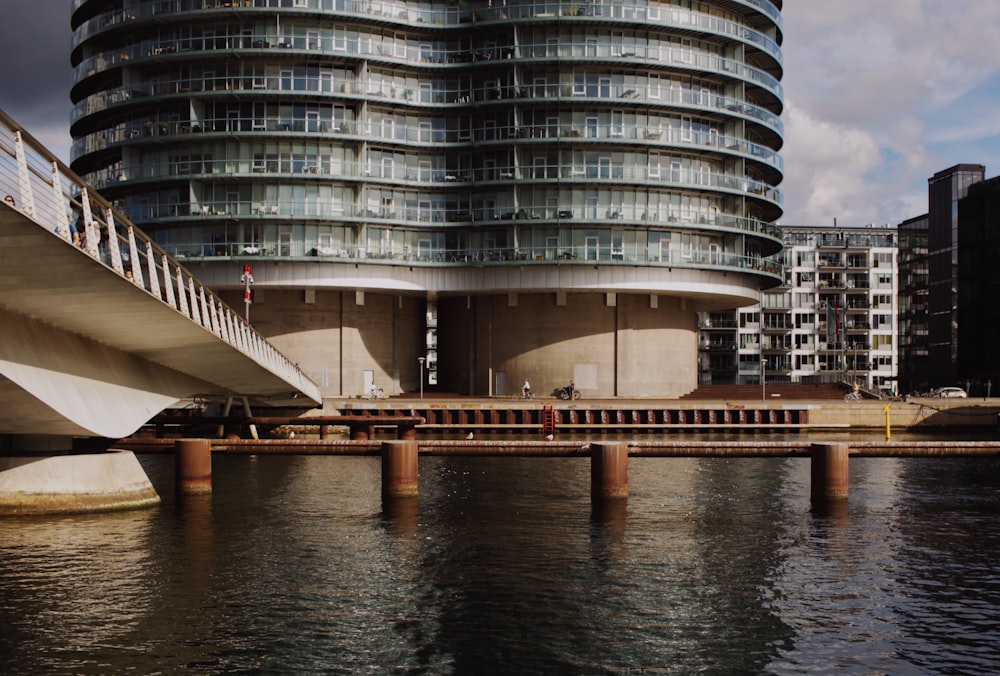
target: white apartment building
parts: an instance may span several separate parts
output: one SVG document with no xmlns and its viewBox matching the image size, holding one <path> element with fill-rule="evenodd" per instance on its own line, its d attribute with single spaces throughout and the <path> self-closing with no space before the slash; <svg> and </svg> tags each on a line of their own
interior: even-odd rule
<svg viewBox="0 0 1000 676">
<path fill-rule="evenodd" d="M 764 382 L 801 383 L 836 382 L 856 383 L 873 392 L 897 391 L 898 300 L 897 235 L 895 226 L 867 226 L 857 227 L 782 226 L 785 248 L 780 255 L 785 267 L 785 284 L 762 293 L 761 304 L 731 312 L 704 313 L 700 316 L 699 377 L 700 383 L 749 384 Z"/>
</svg>

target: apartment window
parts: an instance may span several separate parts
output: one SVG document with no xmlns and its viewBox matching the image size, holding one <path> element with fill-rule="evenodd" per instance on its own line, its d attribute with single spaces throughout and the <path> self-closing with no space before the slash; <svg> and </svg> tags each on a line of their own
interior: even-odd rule
<svg viewBox="0 0 1000 676">
<path fill-rule="evenodd" d="M 882 313 L 874 313 L 872 316 L 872 324 L 874 329 L 884 329 L 891 326 L 891 315 Z"/>
<path fill-rule="evenodd" d="M 659 75 L 654 73 L 648 77 L 648 97 L 652 99 L 660 99 L 661 84 Z"/>
<path fill-rule="evenodd" d="M 892 335 L 872 335 L 872 348 L 875 350 L 891 349 L 893 344 Z"/>
<path fill-rule="evenodd" d="M 661 157 L 657 154 L 650 154 L 649 157 L 648 176 L 651 178 L 660 178 L 660 167 Z"/>
<path fill-rule="evenodd" d="M 612 33 L 611 40 L 611 52 L 612 56 L 623 56 L 624 33 L 617 31 Z"/>
<path fill-rule="evenodd" d="M 611 116 L 611 120 L 610 135 L 614 137 L 620 137 L 624 135 L 624 111 L 612 111 Z"/>
</svg>

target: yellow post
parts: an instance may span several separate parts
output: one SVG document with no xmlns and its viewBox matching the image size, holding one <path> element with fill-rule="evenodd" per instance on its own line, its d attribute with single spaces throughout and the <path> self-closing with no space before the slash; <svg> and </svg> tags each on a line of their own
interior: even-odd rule
<svg viewBox="0 0 1000 676">
<path fill-rule="evenodd" d="M 891 406 L 888 404 L 884 405 L 885 417 L 885 438 L 888 443 L 891 439 L 891 435 L 890 412 Z"/>
</svg>

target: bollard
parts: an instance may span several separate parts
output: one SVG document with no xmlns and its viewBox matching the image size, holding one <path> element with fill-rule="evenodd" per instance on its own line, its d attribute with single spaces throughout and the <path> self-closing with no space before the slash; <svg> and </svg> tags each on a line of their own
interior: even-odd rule
<svg viewBox="0 0 1000 676">
<path fill-rule="evenodd" d="M 628 494 L 628 453 L 627 444 L 623 442 L 596 442 L 591 444 L 592 452 L 591 489 L 592 500 L 627 498 Z"/>
<path fill-rule="evenodd" d="M 211 442 L 207 439 L 183 439 L 175 442 L 175 472 L 178 492 L 186 494 L 212 493 L 212 469 Z"/>
<path fill-rule="evenodd" d="M 418 495 L 418 443 L 414 440 L 394 440 L 383 442 L 381 447 L 382 457 L 382 492 L 383 498 L 391 498 L 412 497 Z"/>
<path fill-rule="evenodd" d="M 848 494 L 849 443 L 844 442 L 812 443 L 811 452 L 811 496 L 814 502 L 823 502 L 833 500 L 847 500 Z"/>
</svg>

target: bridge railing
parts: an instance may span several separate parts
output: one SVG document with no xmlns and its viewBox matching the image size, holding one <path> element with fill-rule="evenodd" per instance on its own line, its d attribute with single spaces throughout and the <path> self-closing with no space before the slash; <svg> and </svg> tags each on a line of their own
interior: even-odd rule
<svg viewBox="0 0 1000 676">
<path fill-rule="evenodd" d="M 274 348 L 239 315 L 179 264 L 160 246 L 137 228 L 104 198 L 91 188 L 4 112 L 0 109 L 0 195 L 34 222 L 93 258 L 267 368 L 297 389 L 318 399 L 318 389 L 297 366 Z"/>
</svg>

